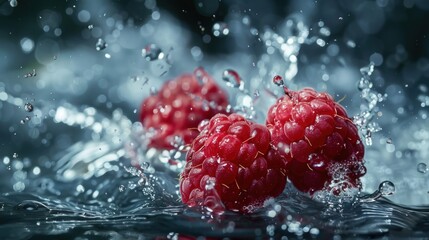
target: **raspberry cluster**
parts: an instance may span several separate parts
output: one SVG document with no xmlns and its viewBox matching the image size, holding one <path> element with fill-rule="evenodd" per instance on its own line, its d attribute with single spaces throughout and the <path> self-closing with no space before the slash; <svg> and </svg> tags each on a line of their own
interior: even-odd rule
<svg viewBox="0 0 429 240">
<path fill-rule="evenodd" d="M 186 156 L 186 165 L 180 176 L 180 190 L 182 201 L 189 206 L 207 205 L 206 199 L 217 199 L 228 209 L 244 212 L 248 212 L 263 205 L 264 201 L 271 197 L 275 197 L 282 193 L 288 179 L 298 190 L 311 194 L 320 190 L 328 190 L 337 195 L 350 188 L 361 188 L 360 178 L 367 172 L 363 164 L 364 148 L 359 136 L 357 127 L 347 115 L 345 109 L 328 94 L 308 88 L 296 91 L 285 88 L 285 95 L 279 98 L 274 105 L 269 108 L 265 125 L 254 123 L 235 113 L 226 116 L 228 99 L 225 93 L 205 71 L 199 68 L 192 74 L 186 74 L 166 83 L 157 94 L 149 97 L 143 103 L 140 118 L 145 128 L 152 128 L 157 132 L 150 140 L 149 146 L 161 149 L 171 149 L 174 136 L 180 136 L 190 148 Z M 216 196 L 208 196 L 214 192 Z"/>
</svg>

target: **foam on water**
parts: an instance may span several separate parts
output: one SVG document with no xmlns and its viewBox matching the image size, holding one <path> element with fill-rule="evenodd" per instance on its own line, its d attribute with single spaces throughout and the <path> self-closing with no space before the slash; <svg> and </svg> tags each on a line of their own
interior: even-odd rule
<svg viewBox="0 0 429 240">
<path fill-rule="evenodd" d="M 184 236 L 194 236 L 286 239 L 292 238 L 380 237 L 389 235 L 424 237 L 429 231 L 429 211 L 427 197 L 427 163 L 429 134 L 422 117 L 414 121 L 415 125 L 405 128 L 411 134 L 403 138 L 403 129 L 395 131 L 394 123 L 387 124 L 382 117 L 393 113 L 385 105 L 390 97 L 374 86 L 376 69 L 373 62 L 361 69 L 353 68 L 356 86 L 348 90 L 351 95 L 348 108 L 366 144 L 366 163 L 368 172 L 364 179 L 363 192 L 348 192 L 337 198 L 326 192 L 318 192 L 314 198 L 301 194 L 289 183 L 279 198 L 267 200 L 262 208 L 249 215 L 243 215 L 225 210 L 214 188 L 215 182 L 207 181 L 205 199 L 208 208 L 188 208 L 181 203 L 178 188 L 178 173 L 183 169 L 186 147 L 180 137 L 171 142 L 177 149 L 161 151 L 147 148 L 148 138 L 155 132 L 144 128 L 136 120 L 137 108 L 142 98 L 149 95 L 167 79 L 179 73 L 193 69 L 194 65 L 212 66 L 208 70 L 231 95 L 230 110 L 260 122 L 265 122 L 264 112 L 283 91 L 283 86 L 293 89 L 308 86 L 327 91 L 336 86 L 323 63 L 320 82 L 305 81 L 300 64 L 307 57 L 300 54 L 305 47 L 327 48 L 328 55 L 335 57 L 342 52 L 340 47 L 332 47 L 326 38 L 332 34 L 328 26 L 320 20 L 316 25 L 317 31 L 312 31 L 299 14 L 291 15 L 275 28 L 257 28 L 252 26 L 247 15 L 239 21 L 213 23 L 212 36 L 221 39 L 233 37 L 237 24 L 248 30 L 251 39 L 256 39 L 262 52 L 248 50 L 254 61 L 248 66 L 240 54 L 230 56 L 221 63 L 208 59 L 194 47 L 188 53 L 188 31 L 175 24 L 174 19 L 151 5 L 150 1 L 146 1 L 147 7 L 153 10 L 150 21 L 138 26 L 120 16 L 110 17 L 88 26 L 85 13 L 79 14 L 92 41 L 88 49 L 74 49 L 61 54 L 82 55 L 86 61 L 71 61 L 62 57 L 48 58 L 38 56 L 40 61 L 46 63 L 43 67 L 24 72 L 23 78 L 36 79 L 28 89 L 8 88 L 0 81 L 0 109 L 2 124 L 8 127 L 13 153 L 0 156 L 0 220 L 0 235 L 8 239 L 26 239 L 34 236 L 83 239 L 99 238 L 106 239 L 149 238 L 160 237 L 174 239 Z M 426 97 L 424 88 L 418 98 L 422 107 L 426 107 Z M 70 90 L 64 90 L 58 80 L 70 82 Z M 355 42 L 348 40 L 345 47 L 355 48 Z M 389 166 L 392 158 L 401 167 Z M 393 178 L 402 169 L 402 180 Z M 17 7 L 17 1 L 9 1 L 11 6 Z M 47 87 L 53 90 L 45 97 Z M 136 39 L 145 38 L 141 45 Z M 310 65 L 307 72 L 311 72 L 314 65 Z M 184 35 L 175 34 L 180 30 Z"/>
</svg>

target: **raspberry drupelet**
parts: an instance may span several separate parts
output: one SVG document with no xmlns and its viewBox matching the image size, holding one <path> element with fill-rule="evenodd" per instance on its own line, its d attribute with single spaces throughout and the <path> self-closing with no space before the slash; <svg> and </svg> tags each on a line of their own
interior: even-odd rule
<svg viewBox="0 0 429 240">
<path fill-rule="evenodd" d="M 230 115 L 217 114 L 209 121 L 199 126 L 200 133 L 193 143 L 186 157 L 187 163 L 180 177 L 180 190 L 182 201 L 189 206 L 204 205 L 204 198 L 207 194 L 206 185 L 209 181 L 214 183 L 214 187 L 221 201 L 227 209 L 242 212 L 249 212 L 263 205 L 264 201 L 269 198 L 278 196 L 283 190 L 287 180 L 285 163 L 270 144 L 271 138 L 268 129 L 263 125 L 246 120 L 243 116 L 234 113 Z"/>
<path fill-rule="evenodd" d="M 144 100 L 141 107 L 140 120 L 146 129 L 153 129 L 155 132 L 151 138 L 148 146 L 159 149 L 174 149 L 172 143 L 176 135 L 182 138 L 185 144 L 189 144 L 198 134 L 197 127 L 202 120 L 209 119 L 217 113 L 225 113 L 228 102 L 228 96 L 202 68 L 197 68 L 193 74 L 184 74 L 173 80 L 166 82 L 157 94 L 150 96 Z"/>
<path fill-rule="evenodd" d="M 321 189 L 332 191 L 337 195 L 348 188 L 361 188 L 360 177 L 367 173 L 363 164 L 364 148 L 359 136 L 357 127 L 347 115 L 345 109 L 328 94 L 308 88 L 296 91 L 285 88 L 286 95 L 278 99 L 276 103 L 270 107 L 267 117 L 266 124 L 271 133 L 272 143 L 282 157 L 287 163 L 288 175 L 289 179 L 298 190 L 312 194 Z"/>
</svg>

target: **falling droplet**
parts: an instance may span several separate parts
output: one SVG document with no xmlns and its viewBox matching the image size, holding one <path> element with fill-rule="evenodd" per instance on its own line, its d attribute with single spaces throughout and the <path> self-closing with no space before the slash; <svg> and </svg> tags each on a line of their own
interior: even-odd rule
<svg viewBox="0 0 429 240">
<path fill-rule="evenodd" d="M 24 106 L 25 111 L 30 112 L 32 112 L 34 109 L 33 105 L 30 103 L 26 103 Z"/>
<path fill-rule="evenodd" d="M 9 0 L 10 6 L 13 7 L 17 7 L 18 3 L 18 1 L 16 0 Z"/>
<path fill-rule="evenodd" d="M 88 29 L 91 30 L 95 27 L 91 24 L 92 25 L 88 25 Z"/>
<path fill-rule="evenodd" d="M 21 120 L 20 121 L 21 124 L 25 124 L 27 122 L 23 119 Z"/>
<path fill-rule="evenodd" d="M 99 51 L 100 51 L 106 48 L 108 45 L 103 39 L 99 38 L 97 41 L 96 46 L 96 50 Z"/>
<path fill-rule="evenodd" d="M 122 192 L 125 190 L 125 186 L 124 185 L 120 185 L 119 187 L 119 191 Z"/>
<path fill-rule="evenodd" d="M 148 61 L 152 61 L 164 59 L 165 55 L 163 52 L 157 45 L 153 44 L 149 44 L 149 45 L 142 49 L 142 56 Z"/>
<path fill-rule="evenodd" d="M 392 144 L 392 139 L 390 138 L 389 137 L 386 141 L 387 144 Z"/>
<path fill-rule="evenodd" d="M 273 83 L 280 87 L 284 87 L 284 82 L 283 78 L 279 75 L 277 75 L 273 77 Z"/>
<path fill-rule="evenodd" d="M 26 121 L 30 121 L 31 119 L 31 117 L 27 116 L 23 119 Z"/>
<path fill-rule="evenodd" d="M 18 159 L 18 154 L 17 153 L 13 153 L 12 157 L 16 159 L 17 157 Z"/>
<path fill-rule="evenodd" d="M 226 83 L 227 86 L 235 88 L 240 88 L 242 84 L 241 78 L 237 72 L 233 70 L 229 69 L 223 71 L 222 78 Z"/>
<path fill-rule="evenodd" d="M 417 166 L 417 171 L 421 173 L 426 173 L 428 170 L 427 164 L 423 163 L 419 163 Z"/>
<path fill-rule="evenodd" d="M 395 192 L 395 186 L 392 182 L 388 181 L 383 181 L 379 186 L 379 187 L 378 191 L 380 192 L 382 196 L 386 196 L 391 195 Z"/>
</svg>

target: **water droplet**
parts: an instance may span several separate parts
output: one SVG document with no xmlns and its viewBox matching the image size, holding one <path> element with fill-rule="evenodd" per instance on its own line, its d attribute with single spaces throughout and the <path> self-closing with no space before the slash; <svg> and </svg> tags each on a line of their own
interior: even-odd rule
<svg viewBox="0 0 429 240">
<path fill-rule="evenodd" d="M 103 39 L 99 38 L 97 41 L 96 46 L 96 50 L 99 51 L 100 51 L 106 48 L 108 45 Z"/>
<path fill-rule="evenodd" d="M 215 185 L 215 181 L 211 179 L 208 179 L 206 182 L 205 188 L 206 190 L 210 190 L 214 189 Z"/>
<path fill-rule="evenodd" d="M 260 95 L 260 94 L 259 90 L 255 90 L 253 95 L 255 96 L 253 97 L 259 97 Z"/>
<path fill-rule="evenodd" d="M 18 3 L 18 1 L 16 0 L 9 0 L 10 6 L 13 7 L 17 7 Z"/>
<path fill-rule="evenodd" d="M 34 70 L 33 68 L 32 72 L 25 74 L 24 77 L 25 78 L 33 77 L 37 75 L 35 68 Z"/>
<path fill-rule="evenodd" d="M 20 124 L 25 124 L 26 122 L 23 118 L 21 121 L 20 119 Z"/>
<path fill-rule="evenodd" d="M 24 106 L 25 111 L 30 112 L 32 112 L 34 110 L 34 106 L 30 103 L 26 103 Z"/>
<path fill-rule="evenodd" d="M 17 157 L 18 159 L 18 154 L 17 153 L 13 153 L 12 157 L 16 159 Z"/>
<path fill-rule="evenodd" d="M 392 144 L 392 139 L 390 138 L 389 137 L 386 141 L 387 144 Z"/>
<path fill-rule="evenodd" d="M 343 20 L 343 17 L 340 17 L 337 19 L 342 20 Z"/>
<path fill-rule="evenodd" d="M 279 75 L 277 75 L 273 77 L 273 83 L 280 87 L 284 87 L 284 82 L 283 78 Z"/>
<path fill-rule="evenodd" d="M 421 173 L 426 173 L 428 170 L 427 164 L 423 163 L 419 163 L 417 166 L 417 171 Z"/>
<path fill-rule="evenodd" d="M 95 27 L 91 24 L 92 25 L 88 25 L 88 29 L 91 30 Z"/>
<path fill-rule="evenodd" d="M 31 119 L 31 117 L 27 116 L 23 119 L 26 121 L 30 121 Z"/>
<path fill-rule="evenodd" d="M 379 186 L 379 187 L 378 191 L 380 192 L 382 196 L 386 196 L 391 195 L 395 192 L 395 186 L 392 182 L 388 181 L 383 181 Z"/>
<path fill-rule="evenodd" d="M 223 22 L 218 22 L 213 25 L 212 30 L 213 34 L 215 37 L 224 36 L 228 35 L 230 30 L 229 29 L 227 24 Z"/>
<path fill-rule="evenodd" d="M 242 84 L 241 78 L 237 72 L 233 70 L 229 69 L 223 71 L 222 78 L 226 83 L 227 86 L 235 88 L 240 88 Z"/>
<path fill-rule="evenodd" d="M 155 95 L 158 93 L 157 89 L 153 86 L 151 86 L 150 89 L 150 95 L 154 96 Z"/>
<path fill-rule="evenodd" d="M 144 186 L 144 185 L 146 182 L 146 178 L 141 178 L 139 179 L 137 184 L 140 186 Z"/>
<path fill-rule="evenodd" d="M 120 185 L 118 189 L 119 189 L 120 192 L 123 192 L 125 190 L 125 186 L 124 185 Z"/>
<path fill-rule="evenodd" d="M 137 186 L 133 181 L 129 181 L 128 184 L 128 188 L 132 190 L 136 188 Z"/>
<path fill-rule="evenodd" d="M 148 169 L 150 167 L 150 163 L 145 161 L 146 162 L 142 162 L 141 164 L 141 168 L 144 169 Z"/>
<path fill-rule="evenodd" d="M 348 40 L 346 44 L 347 44 L 347 46 L 351 48 L 355 48 L 356 47 L 356 43 L 352 40 Z"/>
<path fill-rule="evenodd" d="M 142 49 L 142 56 L 148 61 L 152 61 L 164 59 L 165 55 L 163 52 L 157 45 L 153 44 L 149 44 L 149 45 Z"/>
</svg>

